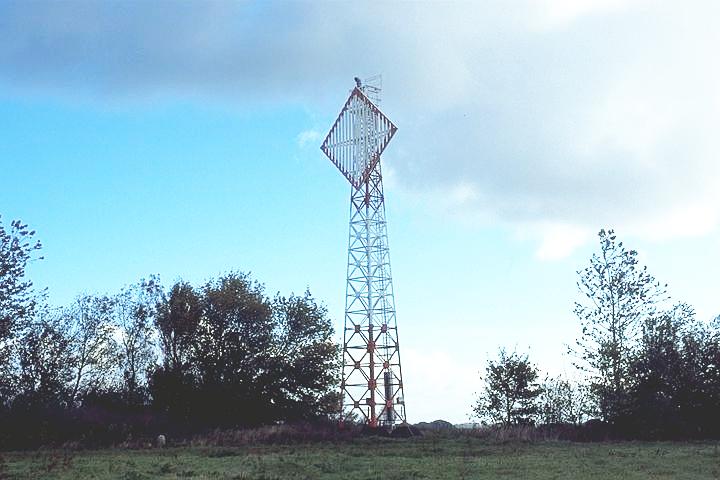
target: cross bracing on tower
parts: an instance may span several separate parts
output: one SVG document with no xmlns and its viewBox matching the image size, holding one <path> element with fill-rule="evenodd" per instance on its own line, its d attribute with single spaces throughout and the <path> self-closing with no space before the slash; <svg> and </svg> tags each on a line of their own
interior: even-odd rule
<svg viewBox="0 0 720 480">
<path fill-rule="evenodd" d="M 351 199 L 342 376 L 343 414 L 345 419 L 358 419 L 372 427 L 382 426 L 391 429 L 397 424 L 406 422 L 405 403 L 386 225 L 380 156 L 397 130 L 396 126 L 379 110 L 380 78 L 375 76 L 372 82 L 364 84 L 357 77 L 355 86 L 320 148 L 351 184 Z"/>
</svg>

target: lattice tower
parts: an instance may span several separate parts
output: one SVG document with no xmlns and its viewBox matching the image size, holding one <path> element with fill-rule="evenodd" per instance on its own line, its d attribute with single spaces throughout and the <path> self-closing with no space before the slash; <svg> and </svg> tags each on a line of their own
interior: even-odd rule
<svg viewBox="0 0 720 480">
<path fill-rule="evenodd" d="M 357 85 L 320 148 L 345 176 L 351 185 L 351 200 L 342 377 L 343 419 L 363 422 L 370 426 L 391 429 L 399 423 L 406 423 L 406 415 L 394 297 L 388 245 L 380 156 L 397 129 L 393 123 L 377 108 L 380 93 L 379 82 L 365 86 L 356 78 Z M 374 104 L 366 93 L 373 95 Z"/>
</svg>

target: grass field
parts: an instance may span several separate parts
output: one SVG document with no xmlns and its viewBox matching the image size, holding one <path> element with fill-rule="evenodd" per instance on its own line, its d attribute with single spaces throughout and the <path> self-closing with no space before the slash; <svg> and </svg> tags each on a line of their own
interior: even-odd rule
<svg viewBox="0 0 720 480">
<path fill-rule="evenodd" d="M 250 479 L 492 479 L 720 479 L 720 451 L 716 443 L 646 443 L 634 442 L 614 443 L 524 442 L 494 443 L 468 436 L 452 438 L 429 437 L 408 439 L 364 438 L 336 443 L 315 443 L 292 445 L 266 445 L 235 447 L 180 447 L 163 449 L 131 450 L 115 449 L 73 452 L 56 450 L 32 452 L 8 452 L 0 454 L 0 478 L 37 479 L 173 479 L 177 478 Z"/>
</svg>

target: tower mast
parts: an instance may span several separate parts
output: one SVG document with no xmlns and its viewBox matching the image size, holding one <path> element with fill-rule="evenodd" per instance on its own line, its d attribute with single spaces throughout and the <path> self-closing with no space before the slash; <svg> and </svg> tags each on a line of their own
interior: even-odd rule
<svg viewBox="0 0 720 480">
<path fill-rule="evenodd" d="M 397 424 L 406 422 L 405 406 L 394 298 L 388 246 L 380 156 L 397 129 L 394 125 L 378 108 L 380 89 L 378 77 L 364 85 L 357 77 L 355 87 L 321 147 L 322 150 L 344 175 L 351 185 L 351 199 L 343 354 L 342 385 L 344 420 L 359 420 L 370 426 L 391 429 Z"/>
</svg>

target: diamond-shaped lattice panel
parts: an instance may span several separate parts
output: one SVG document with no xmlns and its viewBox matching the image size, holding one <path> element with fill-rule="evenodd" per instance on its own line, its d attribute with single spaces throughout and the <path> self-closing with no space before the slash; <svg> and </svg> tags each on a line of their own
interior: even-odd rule
<svg viewBox="0 0 720 480">
<path fill-rule="evenodd" d="M 366 180 L 378 161 L 382 153 L 397 129 L 395 125 L 372 103 L 359 88 L 354 88 L 333 126 L 322 144 L 321 149 L 351 183 L 355 188 L 359 188 Z"/>
</svg>

